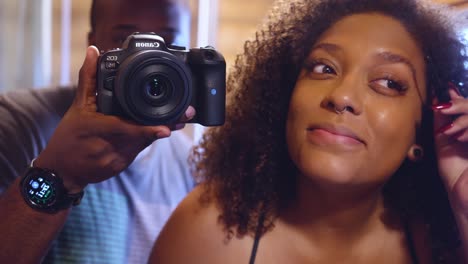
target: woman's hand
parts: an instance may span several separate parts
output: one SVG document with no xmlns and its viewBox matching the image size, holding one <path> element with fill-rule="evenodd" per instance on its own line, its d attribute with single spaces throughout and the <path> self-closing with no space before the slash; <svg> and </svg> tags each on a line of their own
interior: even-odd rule
<svg viewBox="0 0 468 264">
<path fill-rule="evenodd" d="M 107 115 L 97 112 L 96 99 L 96 70 L 99 51 L 92 46 L 87 49 L 86 58 L 80 71 L 78 88 L 74 102 L 61 121 L 45 149 L 36 160 L 35 166 L 52 169 L 59 174 L 69 192 L 76 193 L 80 191 L 88 184 L 102 181 L 116 175 L 129 166 L 139 152 L 151 144 L 154 140 L 170 136 L 171 130 L 183 127 L 183 123 L 193 117 L 195 111 L 191 106 L 187 110 L 181 124 L 172 127 L 164 126 L 142 126 L 116 116 Z"/>
<path fill-rule="evenodd" d="M 452 88 L 449 92 L 452 101 L 449 104 L 439 105 L 439 110 L 436 109 L 434 114 L 435 120 L 434 124 L 435 128 L 435 140 L 439 169 L 440 174 L 447 190 L 453 209 L 457 214 L 461 214 L 468 218 L 468 99 L 458 94 L 456 90 Z"/>
</svg>

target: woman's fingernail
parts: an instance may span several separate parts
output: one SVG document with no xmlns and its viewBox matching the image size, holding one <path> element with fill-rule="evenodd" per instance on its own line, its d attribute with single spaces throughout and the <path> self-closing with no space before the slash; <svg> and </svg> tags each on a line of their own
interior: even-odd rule
<svg viewBox="0 0 468 264">
<path fill-rule="evenodd" d="M 436 134 L 441 134 L 445 132 L 454 126 L 454 124 L 452 123 L 449 124 L 440 128 L 436 131 Z"/>
<path fill-rule="evenodd" d="M 462 96 L 461 95 L 459 91 L 458 88 L 454 83 L 450 82 L 448 84 L 449 89 L 451 89 L 455 91 L 458 96 Z"/>
<path fill-rule="evenodd" d="M 449 108 L 453 105 L 452 102 L 446 102 L 448 103 L 444 103 L 433 105 L 432 104 L 432 109 L 435 110 L 440 110 Z"/>
</svg>

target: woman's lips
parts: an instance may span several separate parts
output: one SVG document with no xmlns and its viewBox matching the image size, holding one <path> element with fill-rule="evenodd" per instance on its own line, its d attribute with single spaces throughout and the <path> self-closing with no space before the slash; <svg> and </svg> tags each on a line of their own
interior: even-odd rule
<svg viewBox="0 0 468 264">
<path fill-rule="evenodd" d="M 320 145 L 327 145 L 332 144 L 337 145 L 354 146 L 365 145 L 365 142 L 359 137 L 351 130 L 347 128 L 342 126 L 326 125 L 315 125 L 317 126 L 312 126 L 307 129 L 307 136 L 310 141 L 315 144 Z"/>
</svg>

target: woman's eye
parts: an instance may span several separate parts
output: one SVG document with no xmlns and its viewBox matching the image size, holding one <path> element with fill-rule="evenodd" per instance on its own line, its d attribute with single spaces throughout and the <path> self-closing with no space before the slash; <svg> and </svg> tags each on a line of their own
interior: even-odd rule
<svg viewBox="0 0 468 264">
<path fill-rule="evenodd" d="M 335 70 L 331 67 L 325 64 L 321 63 L 317 63 L 313 65 L 311 70 L 313 73 L 324 74 L 336 74 Z"/>
<path fill-rule="evenodd" d="M 402 84 L 399 82 L 389 79 L 379 79 L 381 80 L 376 80 L 375 83 L 381 86 L 383 86 L 390 89 L 395 90 L 399 92 L 402 92 L 406 90 L 406 86 Z"/>
</svg>

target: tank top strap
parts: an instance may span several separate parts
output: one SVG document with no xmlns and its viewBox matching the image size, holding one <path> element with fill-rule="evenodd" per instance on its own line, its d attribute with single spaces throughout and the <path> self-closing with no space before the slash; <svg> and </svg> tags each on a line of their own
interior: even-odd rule
<svg viewBox="0 0 468 264">
<path fill-rule="evenodd" d="M 254 264 L 259 243 L 261 236 L 261 231 L 263 227 L 264 219 L 264 213 L 261 213 L 259 217 L 257 226 L 255 234 L 254 242 L 250 257 L 249 264 Z"/>
</svg>

